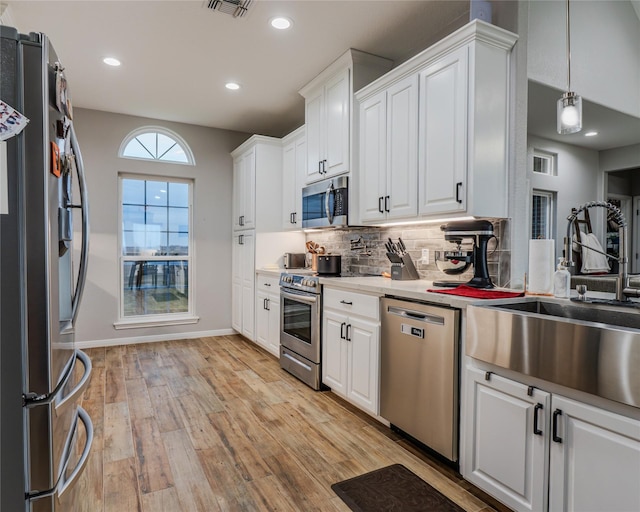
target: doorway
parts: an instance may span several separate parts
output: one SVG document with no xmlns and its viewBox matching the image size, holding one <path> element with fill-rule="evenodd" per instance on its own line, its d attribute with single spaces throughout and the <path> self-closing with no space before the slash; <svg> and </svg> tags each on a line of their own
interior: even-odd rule
<svg viewBox="0 0 640 512">
<path fill-rule="evenodd" d="M 628 239 L 626 243 L 626 249 L 628 261 L 628 269 L 630 273 L 640 273 L 640 169 L 608 172 L 606 181 L 607 201 L 620 208 L 628 224 L 627 229 Z M 617 258 L 619 249 L 618 231 L 616 225 L 607 219 L 606 228 L 606 252 Z M 618 273 L 618 263 L 611 260 L 612 273 Z"/>
</svg>

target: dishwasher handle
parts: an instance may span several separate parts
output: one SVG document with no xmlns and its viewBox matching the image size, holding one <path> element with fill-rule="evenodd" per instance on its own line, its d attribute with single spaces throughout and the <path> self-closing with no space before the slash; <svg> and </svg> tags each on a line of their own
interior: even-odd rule
<svg viewBox="0 0 640 512">
<path fill-rule="evenodd" d="M 397 307 L 393 306 L 388 306 L 387 312 L 390 314 L 396 315 L 410 320 L 418 321 L 426 323 L 440 325 L 444 325 L 445 321 L 444 317 L 439 316 L 416 311 L 404 308 Z"/>
</svg>

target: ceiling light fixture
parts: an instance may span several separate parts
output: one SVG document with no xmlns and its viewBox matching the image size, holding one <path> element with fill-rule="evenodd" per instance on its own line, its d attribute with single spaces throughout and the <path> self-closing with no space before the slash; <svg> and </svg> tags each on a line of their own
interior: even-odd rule
<svg viewBox="0 0 640 512">
<path fill-rule="evenodd" d="M 110 66 L 112 66 L 116 67 L 121 65 L 121 63 L 118 59 L 111 57 L 107 57 L 103 59 L 103 61 L 104 63 Z"/>
<path fill-rule="evenodd" d="M 280 30 L 284 30 L 290 28 L 292 24 L 291 20 L 285 17 L 276 17 L 272 19 L 271 19 L 270 23 L 272 27 L 273 27 Z"/>
<path fill-rule="evenodd" d="M 566 1 L 566 25 L 567 47 L 567 90 L 557 102 L 557 132 L 560 134 L 569 134 L 581 131 L 582 127 L 582 102 L 581 97 L 571 90 L 571 63 L 570 40 L 570 15 L 569 0 Z"/>
<path fill-rule="evenodd" d="M 229 82 L 225 84 L 225 87 L 230 90 L 238 90 L 240 87 L 241 86 L 237 83 L 233 82 Z"/>
<path fill-rule="evenodd" d="M 585 137 L 591 137 L 599 135 L 597 131 L 589 131 L 584 134 Z"/>
</svg>

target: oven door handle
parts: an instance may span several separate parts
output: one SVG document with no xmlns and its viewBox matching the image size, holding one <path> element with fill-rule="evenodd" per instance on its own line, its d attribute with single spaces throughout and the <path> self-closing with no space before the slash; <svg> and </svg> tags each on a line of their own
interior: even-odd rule
<svg viewBox="0 0 640 512">
<path fill-rule="evenodd" d="M 318 295 L 310 295 L 303 292 L 298 292 L 287 290 L 281 289 L 281 295 L 290 299 L 309 304 L 316 304 L 318 301 Z"/>
</svg>

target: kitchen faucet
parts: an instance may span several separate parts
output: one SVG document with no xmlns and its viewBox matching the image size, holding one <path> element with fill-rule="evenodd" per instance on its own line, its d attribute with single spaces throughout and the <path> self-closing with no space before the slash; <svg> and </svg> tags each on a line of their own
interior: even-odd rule
<svg viewBox="0 0 640 512">
<path fill-rule="evenodd" d="M 609 258 L 618 262 L 619 266 L 618 276 L 616 282 L 616 301 L 628 301 L 630 296 L 640 297 L 640 288 L 629 288 L 628 261 L 626 254 L 627 228 L 627 221 L 620 209 L 610 203 L 602 201 L 591 201 L 580 206 L 571 213 L 568 217 L 567 233 L 564 239 L 564 265 L 568 268 L 573 267 L 572 247 L 572 243 L 604 255 Z M 612 213 L 614 221 L 618 224 L 619 236 L 619 256 L 616 257 L 594 248 L 587 246 L 580 242 L 572 240 L 572 236 L 571 229 L 579 213 L 594 207 L 602 207 L 607 209 Z"/>
</svg>

